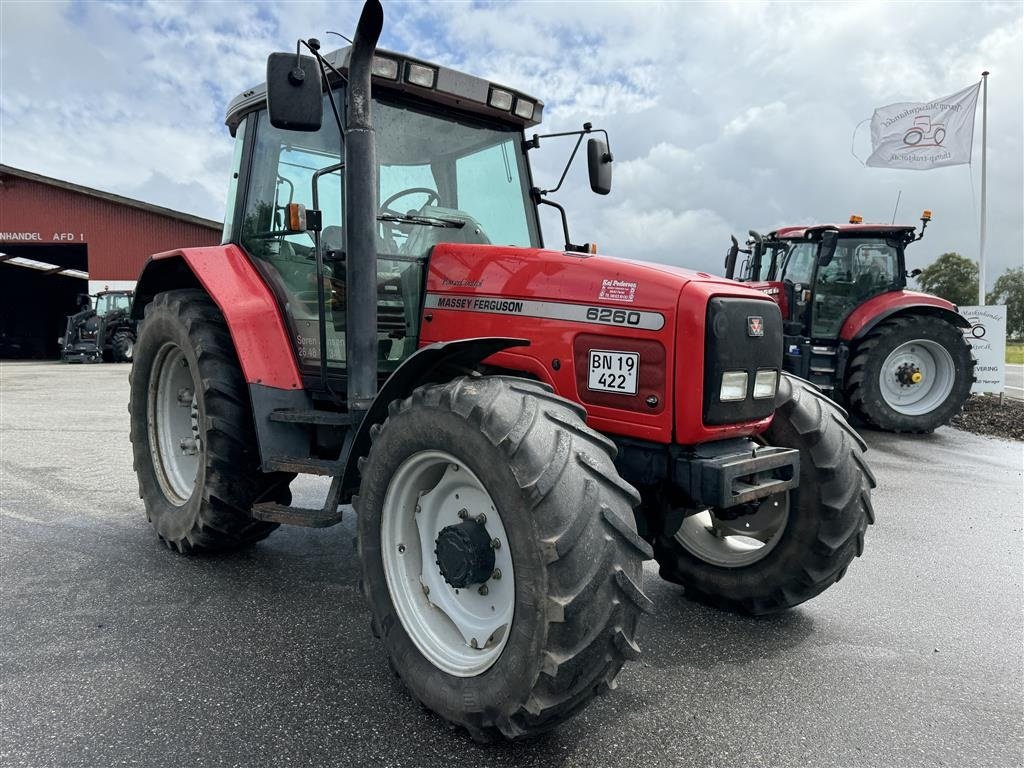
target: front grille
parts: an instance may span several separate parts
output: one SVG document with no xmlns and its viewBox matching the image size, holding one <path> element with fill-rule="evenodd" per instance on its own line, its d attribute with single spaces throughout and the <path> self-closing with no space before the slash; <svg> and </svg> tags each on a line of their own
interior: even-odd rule
<svg viewBox="0 0 1024 768">
<path fill-rule="evenodd" d="M 759 420 L 771 415 L 774 410 L 774 399 L 753 400 L 752 393 L 756 371 L 763 369 L 781 370 L 783 346 L 781 313 L 773 301 L 728 297 L 716 297 L 709 300 L 706 318 L 704 394 L 704 424 L 715 425 Z M 744 401 L 720 402 L 719 397 L 722 375 L 725 371 L 744 371 L 748 373 L 747 393 Z M 756 335 L 759 328 L 762 335 Z"/>
</svg>

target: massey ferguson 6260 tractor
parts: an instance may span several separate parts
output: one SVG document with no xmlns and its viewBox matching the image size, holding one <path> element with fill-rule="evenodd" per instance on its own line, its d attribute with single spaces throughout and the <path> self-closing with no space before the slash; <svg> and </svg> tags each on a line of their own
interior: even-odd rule
<svg viewBox="0 0 1024 768">
<path fill-rule="evenodd" d="M 692 598 L 735 611 L 765 614 L 802 603 L 839 580 L 861 548 L 872 514 L 864 447 L 837 407 L 809 384 L 781 373 L 782 316 L 768 296 L 738 284 L 672 268 L 610 258 L 571 242 L 543 248 L 537 206 L 557 204 L 533 184 L 527 156 L 547 138 L 523 133 L 541 120 L 542 103 L 516 90 L 405 55 L 375 49 L 383 18 L 378 0 L 368 0 L 351 47 L 322 57 L 316 40 L 300 41 L 312 55 L 272 54 L 265 83 L 236 97 L 226 118 L 236 145 L 224 245 L 163 253 L 150 258 L 137 284 L 136 311 L 143 319 L 132 372 L 130 405 L 135 466 L 147 514 L 161 539 L 180 553 L 230 549 L 263 539 L 280 524 L 326 526 L 338 523 L 347 501 L 355 508 L 362 591 L 390 665 L 417 700 L 480 740 L 530 736 L 565 721 L 613 684 L 625 661 L 638 658 L 637 623 L 651 604 L 642 589 L 642 561 L 651 557 Z M 585 126 L 591 186 L 608 193 L 612 156 L 603 133 Z M 322 509 L 291 506 L 289 484 L 297 472 L 332 478 Z"/>
<path fill-rule="evenodd" d="M 900 432 L 929 432 L 946 423 L 962 408 L 973 382 L 974 359 L 960 329 L 970 326 L 952 303 L 939 297 L 906 290 L 904 247 L 922 238 L 932 213 L 924 211 L 920 234 L 912 226 L 865 224 L 855 215 L 848 224 L 784 227 L 763 237 L 751 230 L 747 249 L 741 250 L 735 238 L 726 258 L 726 276 L 734 277 L 738 252 L 748 254 L 735 277 L 770 296 L 780 305 L 783 318 L 784 369 L 813 382 L 868 423 L 885 430 Z"/>
</svg>

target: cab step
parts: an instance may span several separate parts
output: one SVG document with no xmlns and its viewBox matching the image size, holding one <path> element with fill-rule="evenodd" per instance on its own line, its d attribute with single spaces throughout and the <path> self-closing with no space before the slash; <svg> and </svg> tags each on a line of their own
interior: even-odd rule
<svg viewBox="0 0 1024 768">
<path fill-rule="evenodd" d="M 267 472 L 274 471 L 291 472 L 332 477 L 340 475 L 344 471 L 345 463 L 339 460 L 320 459 L 305 457 L 276 456 L 267 458 L 263 463 L 263 469 Z"/>
<path fill-rule="evenodd" d="M 293 507 L 273 502 L 261 502 L 253 505 L 252 512 L 252 517 L 258 520 L 296 526 L 319 528 L 332 526 L 342 521 L 342 513 L 340 509 L 330 511 L 326 509 L 313 509 Z"/>
<path fill-rule="evenodd" d="M 269 416 L 271 421 L 314 425 L 341 426 L 351 425 L 354 421 L 352 414 L 332 411 L 311 409 L 278 409 L 271 412 Z"/>
</svg>

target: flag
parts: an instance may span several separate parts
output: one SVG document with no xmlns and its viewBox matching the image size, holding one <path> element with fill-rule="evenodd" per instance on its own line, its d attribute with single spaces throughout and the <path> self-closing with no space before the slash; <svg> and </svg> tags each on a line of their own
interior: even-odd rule
<svg viewBox="0 0 1024 768">
<path fill-rule="evenodd" d="M 980 82 L 954 94 L 925 103 L 904 102 L 888 105 L 875 110 L 871 119 L 872 153 L 866 162 L 867 166 L 921 170 L 970 163 L 971 157 L 975 114 Z"/>
</svg>

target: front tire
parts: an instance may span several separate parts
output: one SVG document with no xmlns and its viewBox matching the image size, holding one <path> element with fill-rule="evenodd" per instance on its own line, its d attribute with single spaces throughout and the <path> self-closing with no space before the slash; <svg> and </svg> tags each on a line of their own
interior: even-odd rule
<svg viewBox="0 0 1024 768">
<path fill-rule="evenodd" d="M 848 424 L 841 410 L 810 383 L 785 373 L 780 380 L 773 423 L 763 436 L 767 444 L 800 450 L 800 483 L 781 499 L 769 496 L 753 520 L 766 516 L 760 532 L 744 535 L 744 518 L 718 520 L 714 510 L 709 510 L 710 524 L 703 526 L 698 516 L 685 519 L 679 533 L 673 536 L 659 535 L 653 548 L 663 579 L 683 585 L 687 598 L 729 611 L 754 615 L 768 614 L 787 609 L 811 599 L 842 578 L 853 558 L 862 554 L 865 529 L 875 521 L 869 494 L 876 482 L 863 457 L 867 446 Z M 762 540 L 759 549 L 752 544 L 759 536 Z"/>
<path fill-rule="evenodd" d="M 460 378 L 445 384 L 420 387 L 407 399 L 393 403 L 386 421 L 372 430 L 373 444 L 363 466 L 358 499 L 358 546 L 374 632 L 383 642 L 390 665 L 415 698 L 480 741 L 523 738 L 547 731 L 580 711 L 595 695 L 611 688 L 625 660 L 639 657 L 636 635 L 641 612 L 652 606 L 641 590 L 642 561 L 651 554 L 648 546 L 636 533 L 632 508 L 639 500 L 635 490 L 617 476 L 613 463 L 615 445 L 585 425 L 583 410 L 534 381 L 498 376 Z M 457 575 L 470 569 L 452 567 L 452 549 L 443 537 L 465 540 L 470 563 L 487 560 L 484 569 L 508 567 L 498 580 Z M 506 567 L 488 558 L 488 539 L 509 559 Z M 470 540 L 479 534 L 483 543 L 477 552 Z M 478 637 L 468 635 L 474 626 L 485 626 Z"/>
<path fill-rule="evenodd" d="M 847 401 L 854 414 L 876 428 L 894 432 L 926 433 L 948 423 L 961 409 L 969 394 L 974 378 L 974 360 L 971 350 L 960 329 L 942 320 L 919 315 L 894 318 L 880 323 L 857 347 L 852 357 L 846 388 Z"/>
<path fill-rule="evenodd" d="M 177 290 L 158 294 L 145 309 L 130 377 L 131 438 L 136 472 L 148 519 L 165 545 L 182 553 L 234 549 L 264 539 L 278 525 L 251 519 L 252 503 L 266 499 L 289 503 L 288 483 L 293 475 L 282 473 L 261 474 L 249 395 L 228 330 L 220 310 L 202 290 Z"/>
<path fill-rule="evenodd" d="M 114 362 L 132 362 L 134 354 L 135 336 L 129 331 L 119 331 L 114 336 L 112 342 L 112 350 Z"/>
</svg>

